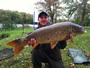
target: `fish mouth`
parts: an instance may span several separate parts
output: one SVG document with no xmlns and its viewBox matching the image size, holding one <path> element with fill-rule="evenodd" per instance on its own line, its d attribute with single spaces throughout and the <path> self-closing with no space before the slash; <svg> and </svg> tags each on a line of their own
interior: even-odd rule
<svg viewBox="0 0 90 68">
<path fill-rule="evenodd" d="M 82 34 L 87 33 L 87 31 L 85 30 L 81 32 Z"/>
</svg>

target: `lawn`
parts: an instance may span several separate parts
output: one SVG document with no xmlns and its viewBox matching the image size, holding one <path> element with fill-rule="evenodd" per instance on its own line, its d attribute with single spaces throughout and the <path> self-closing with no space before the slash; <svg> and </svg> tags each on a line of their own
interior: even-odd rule
<svg viewBox="0 0 90 68">
<path fill-rule="evenodd" d="M 87 31 L 87 33 L 85 34 L 79 35 L 75 37 L 74 38 L 74 45 L 72 46 L 69 41 L 68 39 L 67 43 L 67 47 L 66 48 L 61 50 L 62 56 L 62 57 L 64 64 L 65 68 L 71 68 L 69 67 L 76 68 L 90 68 L 90 65 L 75 64 L 73 62 L 71 58 L 68 54 L 69 54 L 68 51 L 69 47 L 70 48 L 80 49 L 83 50 L 86 55 L 90 55 L 90 45 L 89 47 L 90 43 L 90 27 L 85 27 Z M 0 61 L 0 68 L 30 68 L 31 65 L 32 67 L 31 54 L 30 52 L 32 51 L 32 47 L 31 46 L 29 47 L 25 47 L 20 53 L 16 55 L 11 58 L 4 60 Z M 4 31 L 0 33 L 0 37 L 2 34 L 8 35 L 8 37 L 3 39 L 0 39 L 0 50 L 4 49 L 5 48 L 10 48 L 12 47 L 8 47 L 6 44 L 11 41 L 18 38 L 26 36 L 28 33 L 34 30 L 33 28 L 25 28 L 24 31 L 25 31 L 22 36 L 22 28 L 17 28 L 17 29 L 10 31 Z"/>
</svg>

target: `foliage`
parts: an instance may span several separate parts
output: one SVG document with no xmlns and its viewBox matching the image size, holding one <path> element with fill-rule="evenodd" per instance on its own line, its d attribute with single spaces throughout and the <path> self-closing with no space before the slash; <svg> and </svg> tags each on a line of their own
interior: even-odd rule
<svg viewBox="0 0 90 68">
<path fill-rule="evenodd" d="M 6 30 L 12 30 L 16 28 L 16 24 L 12 22 L 13 23 L 11 23 L 7 21 L 3 21 L 2 27 L 4 27 L 1 29 Z"/>
<path fill-rule="evenodd" d="M 86 14 L 84 20 L 83 26 L 90 26 L 90 21 L 89 16 L 90 15 Z M 81 15 L 80 17 L 79 16 L 75 17 L 74 18 L 73 22 L 74 22 L 80 25 L 81 19 Z"/>
<path fill-rule="evenodd" d="M 15 11 L 5 10 L 0 9 L 0 22 L 3 26 L 4 31 L 5 30 L 9 29 L 10 30 L 14 30 L 12 29 L 16 28 L 16 24 L 32 24 L 33 22 L 33 15 L 24 13 L 25 12 L 19 12 Z"/>
<path fill-rule="evenodd" d="M 68 54 L 68 49 L 71 48 L 80 49 L 84 51 L 86 55 L 90 54 L 89 51 L 90 53 L 90 45 L 89 47 L 90 43 L 90 27 L 85 27 L 87 31 L 87 33 L 82 35 L 77 36 L 73 38 L 74 40 L 74 44 L 75 45 L 71 46 L 69 41 L 67 41 L 67 47 L 63 50 L 64 49 L 61 50 L 62 58 L 65 68 L 89 68 L 90 66 L 89 65 L 75 64 L 73 62 L 70 56 L 68 56 L 69 52 Z M 13 57 L 12 57 L 9 59 L 4 60 L 0 61 L 0 68 L 19 68 L 17 67 L 22 68 L 30 68 L 32 65 L 31 57 L 31 53 L 30 52 L 32 51 L 32 47 L 30 46 L 31 47 L 26 47 L 18 54 Z M 0 41 L 0 50 L 4 49 L 5 48 L 9 48 L 6 44 L 11 41 L 18 38 L 21 38 L 22 30 L 22 28 L 18 28 L 12 31 L 6 31 L 2 33 L 5 34 L 5 33 L 10 35 L 10 36 L 1 40 Z M 25 32 L 27 32 L 27 33 L 24 33 L 23 37 L 27 35 L 28 32 L 34 31 L 33 30 L 33 28 L 25 28 Z"/>
<path fill-rule="evenodd" d="M 76 23 L 80 24 L 78 25 L 89 26 L 90 25 L 89 20 L 90 22 L 90 4 L 87 2 L 90 0 L 42 0 L 44 1 L 41 0 L 35 3 L 36 7 L 39 11 L 43 11 L 43 10 L 48 12 L 48 13 L 50 17 L 50 21 L 53 23 L 64 21 L 70 21 Z"/>
<path fill-rule="evenodd" d="M 43 11 L 43 10 L 48 12 L 48 13 L 50 17 L 50 19 L 52 23 L 56 23 L 57 21 L 57 17 L 60 16 L 61 12 L 60 8 L 61 9 L 63 8 L 59 6 L 61 5 L 60 4 L 59 0 L 44 0 L 44 3 L 43 1 L 39 1 L 35 3 L 36 7 L 39 11 Z"/>
<path fill-rule="evenodd" d="M 79 23 L 80 25 L 90 25 L 88 24 L 89 23 L 89 20 L 87 20 L 88 22 L 87 23 L 85 18 L 87 17 L 87 19 L 89 19 L 89 13 L 90 13 L 89 7 L 90 5 L 88 3 L 89 0 L 63 0 L 64 3 L 67 4 L 68 7 L 67 8 L 68 9 L 68 14 L 70 17 L 72 17 L 72 15 L 75 21 L 77 21 L 77 19 L 78 19 L 78 22 L 81 22 Z M 88 15 L 88 16 L 85 16 Z M 79 18 L 79 19 L 78 18 Z"/>
<path fill-rule="evenodd" d="M 9 37 L 9 34 L 5 33 L 1 33 L 0 36 L 0 40 L 5 38 Z"/>
<path fill-rule="evenodd" d="M 24 23 L 25 24 L 29 24 L 33 23 L 33 15 L 24 13 L 25 12 L 12 11 L 8 10 L 4 10 L 0 9 L 0 23 L 1 23 L 5 22 L 3 21 L 8 22 L 12 24 L 14 21 L 14 24 L 20 24 Z"/>
</svg>

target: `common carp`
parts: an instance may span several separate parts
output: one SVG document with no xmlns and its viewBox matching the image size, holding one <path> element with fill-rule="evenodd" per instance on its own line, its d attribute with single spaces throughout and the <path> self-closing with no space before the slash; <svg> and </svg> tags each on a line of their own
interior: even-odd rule
<svg viewBox="0 0 90 68">
<path fill-rule="evenodd" d="M 55 47 L 58 41 L 65 40 L 65 39 L 69 34 L 70 36 L 71 43 L 73 46 L 73 36 L 74 36 L 86 33 L 86 30 L 81 26 L 77 24 L 69 22 L 60 22 L 62 23 L 58 23 L 54 24 L 44 27 L 37 29 L 33 31 L 25 37 L 14 40 L 6 44 L 11 47 L 15 47 L 14 51 L 14 55 L 18 54 L 22 49 L 23 51 L 23 48 L 27 45 L 29 40 L 32 38 L 33 38 L 37 41 L 36 42 L 33 46 L 32 49 L 33 49 L 39 45 L 37 44 L 41 44 L 50 43 L 52 49 Z"/>
</svg>

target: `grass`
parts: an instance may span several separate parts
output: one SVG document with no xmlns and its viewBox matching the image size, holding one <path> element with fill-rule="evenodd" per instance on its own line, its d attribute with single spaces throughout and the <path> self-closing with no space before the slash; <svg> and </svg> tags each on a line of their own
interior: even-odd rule
<svg viewBox="0 0 90 68">
<path fill-rule="evenodd" d="M 74 45 L 73 46 L 71 45 L 69 40 L 68 39 L 67 46 L 64 50 L 61 50 L 64 64 L 66 68 L 70 66 L 72 66 L 72 68 L 89 68 L 89 66 L 88 65 L 76 64 L 78 65 L 73 64 L 73 62 L 71 58 L 72 57 L 67 56 L 68 54 L 68 49 L 71 48 L 79 49 L 83 50 L 85 54 L 89 54 L 90 56 L 90 27 L 88 28 L 85 27 L 87 31 L 87 33 L 85 34 L 79 35 L 75 37 L 74 36 L 73 42 L 74 40 Z"/>
<path fill-rule="evenodd" d="M 89 68 L 90 66 L 88 65 L 76 64 L 78 65 L 73 64 L 73 62 L 70 56 L 68 56 L 69 52 L 68 54 L 68 49 L 71 48 L 80 49 L 84 51 L 86 53 L 84 54 L 89 54 L 90 56 L 90 45 L 89 47 L 90 43 L 90 27 L 86 28 L 88 27 L 85 27 L 87 31 L 87 33 L 85 34 L 79 35 L 75 37 L 74 38 L 74 46 L 70 46 L 72 45 L 70 44 L 68 39 L 67 43 L 67 47 L 66 48 L 61 50 L 63 62 L 65 67 L 66 68 L 72 67 L 73 68 Z M 30 68 L 30 66 L 32 66 L 31 56 L 30 52 L 32 51 L 31 47 L 32 49 L 31 45 L 30 47 L 27 47 L 23 49 L 20 53 L 11 58 L 4 60 L 0 61 L 0 68 L 19 68 L 17 67 L 22 68 L 26 67 L 24 68 Z M 25 31 L 25 33 L 23 35 L 24 36 L 21 36 L 22 34 L 22 28 L 18 28 L 12 31 L 2 31 L 4 32 L 0 33 L 0 35 L 3 34 L 9 34 L 9 37 L 5 38 L 1 40 L 0 41 L 0 50 L 4 49 L 5 48 L 12 48 L 10 47 L 9 47 L 5 44 L 17 38 L 23 37 L 27 35 L 27 33 L 31 32 L 32 30 L 33 32 L 33 28 L 25 28 L 24 32 Z"/>
</svg>

